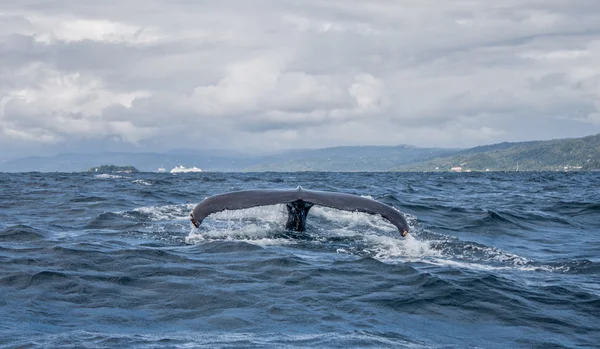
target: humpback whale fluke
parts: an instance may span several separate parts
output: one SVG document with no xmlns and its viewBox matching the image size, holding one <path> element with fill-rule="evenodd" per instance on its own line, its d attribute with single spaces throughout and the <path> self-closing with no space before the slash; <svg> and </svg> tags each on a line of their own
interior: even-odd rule
<svg viewBox="0 0 600 349">
<path fill-rule="evenodd" d="M 294 190 L 248 190 L 231 192 L 208 197 L 196 206 L 190 215 L 192 223 L 198 228 L 204 218 L 216 212 L 279 204 L 286 204 L 288 215 L 286 230 L 304 231 L 308 212 L 313 205 L 322 206 L 342 210 L 367 213 L 381 216 L 397 227 L 402 236 L 406 236 L 408 232 L 408 224 L 400 212 L 395 208 L 382 203 L 375 200 L 351 194 L 319 191 L 305 190 L 299 186 Z"/>
</svg>

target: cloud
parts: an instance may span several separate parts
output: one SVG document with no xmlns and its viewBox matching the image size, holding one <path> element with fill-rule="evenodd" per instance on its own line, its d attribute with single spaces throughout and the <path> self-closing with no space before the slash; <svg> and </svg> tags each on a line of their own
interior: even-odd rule
<svg viewBox="0 0 600 349">
<path fill-rule="evenodd" d="M 501 3 L 458 0 L 435 2 L 409 0 L 347 3 L 341 0 L 310 0 L 297 3 L 265 0 L 249 3 L 242 0 L 191 2 L 152 1 L 104 2 L 11 0 L 0 3 L 0 147 L 13 150 L 94 140 L 155 150 L 183 147 L 231 148 L 253 150 L 357 144 L 412 144 L 422 146 L 464 147 L 495 142 L 580 136 L 600 132 L 600 3 L 587 0 L 508 0 Z"/>
</svg>

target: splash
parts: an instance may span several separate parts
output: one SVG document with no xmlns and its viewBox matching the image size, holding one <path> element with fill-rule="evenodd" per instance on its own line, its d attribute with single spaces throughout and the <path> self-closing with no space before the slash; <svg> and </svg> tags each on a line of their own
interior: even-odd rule
<svg viewBox="0 0 600 349">
<path fill-rule="evenodd" d="M 230 241 L 245 242 L 260 246 L 284 246 L 302 244 L 307 248 L 333 251 L 337 253 L 360 256 L 368 256 L 385 263 L 406 263 L 417 262 L 440 266 L 477 270 L 509 270 L 532 271 L 565 272 L 568 268 L 540 264 L 518 255 L 492 247 L 464 241 L 422 229 L 416 216 L 405 215 L 412 232 L 405 238 L 400 237 L 395 227 L 380 216 L 321 207 L 313 207 L 310 214 L 308 231 L 297 236 L 283 229 L 287 216 L 285 205 L 264 206 L 238 210 L 227 210 L 213 214 L 206 218 L 199 229 L 193 228 L 189 222 L 189 213 L 194 208 L 194 204 L 143 207 L 120 213 L 125 217 L 143 219 L 153 222 L 152 230 L 160 235 L 160 239 L 164 239 L 165 234 L 188 234 L 181 239 L 187 244 L 199 244 L 217 241 Z"/>
<path fill-rule="evenodd" d="M 191 244 L 217 240 L 228 241 L 241 241 L 263 246 L 270 245 L 288 245 L 295 242 L 288 237 L 280 237 L 287 215 L 285 205 L 271 205 L 238 210 L 227 210 L 213 214 L 208 217 L 204 220 L 200 229 L 192 228 L 189 234 L 186 238 L 186 242 Z"/>
<path fill-rule="evenodd" d="M 431 247 L 431 241 L 422 241 L 417 239 L 412 235 L 408 235 L 404 238 L 396 238 L 372 234 L 368 234 L 363 238 L 368 242 L 365 250 L 372 254 L 374 258 L 384 262 L 396 262 L 400 261 L 405 262 L 424 261 L 432 257 L 441 257 L 441 252 Z"/>
<path fill-rule="evenodd" d="M 432 249 L 428 241 L 421 241 L 412 236 L 401 238 L 395 226 L 388 222 L 380 216 L 356 212 L 351 212 L 328 208 L 318 207 L 311 209 L 309 221 L 309 229 L 305 232 L 299 233 L 283 231 L 283 227 L 287 216 L 285 205 L 273 205 L 239 210 L 223 211 L 207 217 L 199 229 L 192 228 L 186 239 L 186 243 L 200 243 L 219 240 L 224 241 L 242 241 L 264 246 L 269 245 L 286 245 L 302 243 L 304 247 L 318 249 L 330 246 L 336 252 L 363 256 L 367 255 L 385 261 L 408 257 L 423 258 L 440 255 L 438 251 Z"/>
<path fill-rule="evenodd" d="M 375 215 L 364 213 L 347 211 L 324 207 L 317 206 L 312 208 L 309 214 L 308 222 L 310 223 L 315 219 L 313 218 L 324 220 L 325 225 L 332 225 L 336 228 L 355 230 L 376 230 L 398 234 L 397 228 L 379 215 Z"/>
</svg>

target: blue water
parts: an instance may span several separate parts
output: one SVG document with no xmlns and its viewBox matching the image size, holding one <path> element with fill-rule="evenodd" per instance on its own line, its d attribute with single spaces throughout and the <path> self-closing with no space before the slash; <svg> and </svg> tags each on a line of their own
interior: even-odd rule
<svg viewBox="0 0 600 349">
<path fill-rule="evenodd" d="M 132 174 L 116 175 L 30 173 L 26 174 L 0 174 L 0 346 L 27 348 L 102 348 L 106 347 L 167 348 L 211 347 L 218 348 L 350 348 L 600 348 L 600 189 L 600 173 L 470 173 L 454 174 L 388 173 Z M 306 233 L 293 233 L 283 230 L 286 215 L 284 206 L 272 206 L 215 214 L 195 230 L 188 220 L 188 214 L 204 197 L 229 191 L 256 188 L 294 188 L 299 185 L 311 189 L 344 192 L 368 196 L 399 208 L 410 222 L 411 234 L 403 239 L 391 224 L 376 216 L 314 207 L 309 214 Z"/>
</svg>

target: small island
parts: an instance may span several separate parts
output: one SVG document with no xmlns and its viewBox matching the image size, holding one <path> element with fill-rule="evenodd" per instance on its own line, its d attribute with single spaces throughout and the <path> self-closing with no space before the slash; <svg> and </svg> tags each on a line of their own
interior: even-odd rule
<svg viewBox="0 0 600 349">
<path fill-rule="evenodd" d="M 139 170 L 134 167 L 130 165 L 126 166 L 107 165 L 103 165 L 98 167 L 93 167 L 87 170 L 86 172 L 100 173 L 104 174 L 117 173 L 136 173 L 140 172 Z"/>
</svg>

